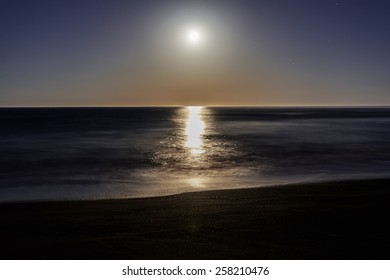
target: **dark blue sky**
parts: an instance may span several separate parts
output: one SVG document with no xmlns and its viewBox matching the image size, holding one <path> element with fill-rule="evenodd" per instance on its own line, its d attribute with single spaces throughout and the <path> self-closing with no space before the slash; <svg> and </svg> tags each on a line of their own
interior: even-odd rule
<svg viewBox="0 0 390 280">
<path fill-rule="evenodd" d="M 0 2 L 0 106 L 166 105 L 194 104 L 209 105 L 390 105 L 390 100 L 390 31 L 390 1 L 367 0 L 315 1 L 300 0 L 214 1 L 38 1 L 22 1 L 15 0 Z M 198 26 L 205 35 L 204 44 L 194 51 L 181 40 L 181 31 L 194 25 Z"/>
</svg>

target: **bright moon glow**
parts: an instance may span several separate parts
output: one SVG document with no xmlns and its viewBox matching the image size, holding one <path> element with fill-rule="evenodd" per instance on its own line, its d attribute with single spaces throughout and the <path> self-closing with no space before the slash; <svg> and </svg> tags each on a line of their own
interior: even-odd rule
<svg viewBox="0 0 390 280">
<path fill-rule="evenodd" d="M 200 42 L 201 38 L 201 33 L 196 29 L 191 29 L 193 30 L 189 30 L 187 34 L 187 38 L 188 42 L 192 44 L 196 44 Z"/>
</svg>

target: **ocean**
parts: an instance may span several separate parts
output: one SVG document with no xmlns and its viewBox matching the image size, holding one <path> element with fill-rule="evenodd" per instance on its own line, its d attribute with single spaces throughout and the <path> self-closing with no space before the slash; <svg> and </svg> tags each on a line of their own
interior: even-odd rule
<svg viewBox="0 0 390 280">
<path fill-rule="evenodd" d="M 292 183 L 390 177 L 390 108 L 357 108 L 243 107 L 131 107 L 127 108 L 0 108 L 0 202 L 101 199 L 157 196 L 204 190 L 257 187 Z"/>
</svg>

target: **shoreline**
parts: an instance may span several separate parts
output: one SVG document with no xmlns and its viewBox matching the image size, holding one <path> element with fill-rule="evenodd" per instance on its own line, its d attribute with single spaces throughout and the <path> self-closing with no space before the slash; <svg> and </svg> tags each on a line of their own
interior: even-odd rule
<svg viewBox="0 0 390 280">
<path fill-rule="evenodd" d="M 223 189 L 214 189 L 194 191 L 188 191 L 179 193 L 158 195 L 150 196 L 145 196 L 122 198 L 116 198 L 76 199 L 56 199 L 58 200 L 50 199 L 38 199 L 24 200 L 6 201 L 0 202 L 0 206 L 4 205 L 25 204 L 45 204 L 58 203 L 81 202 L 102 202 L 106 201 L 115 202 L 138 200 L 147 199 L 151 199 L 168 198 L 189 194 L 207 193 L 222 192 L 238 191 L 253 190 L 273 188 L 298 187 L 304 187 L 308 186 L 312 187 L 324 185 L 340 184 L 344 183 L 347 184 L 363 182 L 389 181 L 389 188 L 390 186 L 390 178 L 384 177 L 379 177 L 377 178 L 349 179 L 334 180 L 314 181 L 310 181 L 279 184 L 272 184 L 260 186 L 248 187 L 229 188 Z"/>
<path fill-rule="evenodd" d="M 294 184 L 241 189 L 203 191 L 156 197 L 121 199 L 0 203 L 0 236 L 5 242 L 0 254 L 0 259 L 388 259 L 390 255 L 390 231 L 387 227 L 387 221 L 390 210 L 390 179 L 362 180 Z"/>
</svg>

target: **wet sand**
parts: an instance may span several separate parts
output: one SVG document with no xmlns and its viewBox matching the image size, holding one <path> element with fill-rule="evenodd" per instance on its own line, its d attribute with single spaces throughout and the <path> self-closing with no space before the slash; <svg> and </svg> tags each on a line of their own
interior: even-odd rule
<svg viewBox="0 0 390 280">
<path fill-rule="evenodd" d="M 18 203 L 0 204 L 0 235 L 2 242 L 0 253 L 0 259 L 390 259 L 390 230 L 388 226 L 390 210 L 390 179 L 340 182 L 303 184 L 246 189 L 197 192 L 164 197 L 120 200 Z"/>
</svg>

